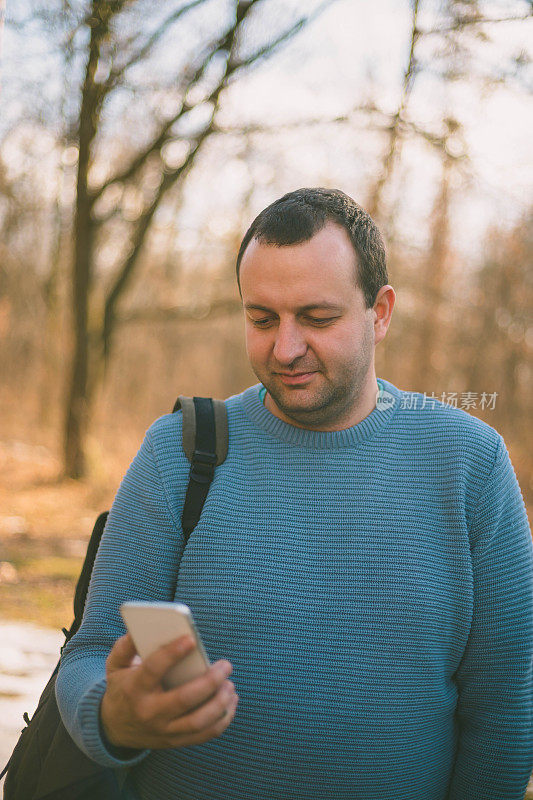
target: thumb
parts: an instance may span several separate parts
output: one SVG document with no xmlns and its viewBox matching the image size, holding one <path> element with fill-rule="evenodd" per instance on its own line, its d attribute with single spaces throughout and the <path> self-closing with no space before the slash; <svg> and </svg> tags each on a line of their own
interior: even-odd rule
<svg viewBox="0 0 533 800">
<path fill-rule="evenodd" d="M 109 673 L 121 669 L 129 667 L 133 659 L 137 652 L 130 633 L 127 633 L 116 641 L 107 658 L 106 663 L 106 671 Z"/>
</svg>

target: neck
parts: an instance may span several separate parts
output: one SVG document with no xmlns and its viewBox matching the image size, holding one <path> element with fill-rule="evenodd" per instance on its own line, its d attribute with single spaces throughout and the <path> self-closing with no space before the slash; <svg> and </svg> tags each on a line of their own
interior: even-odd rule
<svg viewBox="0 0 533 800">
<path fill-rule="evenodd" d="M 376 399 L 379 388 L 374 370 L 368 376 L 362 389 L 358 396 L 348 408 L 337 415 L 330 421 L 317 422 L 316 424 L 304 424 L 285 414 L 277 405 L 269 393 L 266 394 L 264 404 L 269 411 L 283 421 L 298 428 L 327 432 L 343 430 L 351 427 L 357 424 L 367 417 L 376 407 Z"/>
</svg>

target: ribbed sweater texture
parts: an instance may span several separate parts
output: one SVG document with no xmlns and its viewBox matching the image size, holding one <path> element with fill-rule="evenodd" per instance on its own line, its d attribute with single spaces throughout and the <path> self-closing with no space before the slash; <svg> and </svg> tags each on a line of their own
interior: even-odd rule
<svg viewBox="0 0 533 800">
<path fill-rule="evenodd" d="M 181 447 L 181 412 L 160 417 L 150 428 L 118 490 L 98 552 L 82 626 L 65 648 L 55 690 L 62 716 L 74 740 L 95 761 L 127 772 L 127 797 L 148 800 L 522 800 L 533 765 L 533 546 L 522 496 L 502 437 L 490 426 L 465 412 L 402 390 L 381 378 L 383 400 L 363 421 L 345 431 L 319 432 L 292 427 L 273 415 L 261 404 L 257 385 L 227 400 L 230 442 L 227 460 L 218 468 L 199 523 L 184 548 L 180 519 L 190 467 Z M 105 660 L 115 640 L 126 632 L 118 610 L 124 600 L 175 600 L 189 604 L 211 660 L 229 658 L 240 703 L 234 720 L 221 736 L 201 745 L 178 749 L 135 751 L 125 760 L 102 738 L 98 709 L 106 686 Z"/>
</svg>

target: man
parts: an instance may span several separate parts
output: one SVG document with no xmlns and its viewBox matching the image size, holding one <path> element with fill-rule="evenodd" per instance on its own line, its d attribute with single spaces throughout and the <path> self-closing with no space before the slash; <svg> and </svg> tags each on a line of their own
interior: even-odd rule
<svg viewBox="0 0 533 800">
<path fill-rule="evenodd" d="M 343 192 L 304 188 L 284 196 L 262 212 L 245 235 L 236 265 L 244 309 L 248 356 L 261 383 L 227 400 L 230 438 L 228 459 L 218 468 L 200 521 L 184 549 L 179 521 L 190 467 L 180 448 L 181 414 L 167 415 L 153 423 L 117 494 L 100 548 L 81 630 L 65 648 L 56 694 L 65 723 L 80 746 L 99 763 L 128 769 L 127 790 L 132 799 L 288 800 L 521 800 L 533 765 L 532 707 L 533 547 L 521 494 L 502 437 L 482 421 L 441 404 L 405 403 L 405 394 L 385 379 L 376 380 L 373 352 L 390 325 L 396 294 L 388 283 L 382 239 L 370 217 Z M 190 605 L 213 665 L 206 676 L 164 693 L 161 676 L 193 646 L 184 638 L 160 650 L 139 666 L 118 612 L 124 600 L 167 600 L 175 598 Z"/>
</svg>

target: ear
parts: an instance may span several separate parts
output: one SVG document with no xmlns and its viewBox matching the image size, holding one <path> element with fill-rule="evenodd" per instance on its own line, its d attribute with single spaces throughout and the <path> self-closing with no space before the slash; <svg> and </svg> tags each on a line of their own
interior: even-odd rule
<svg viewBox="0 0 533 800">
<path fill-rule="evenodd" d="M 376 344 L 385 338 L 391 319 L 396 297 L 393 287 L 389 285 L 384 285 L 379 290 L 373 307 L 374 321 L 374 339 Z"/>
</svg>

